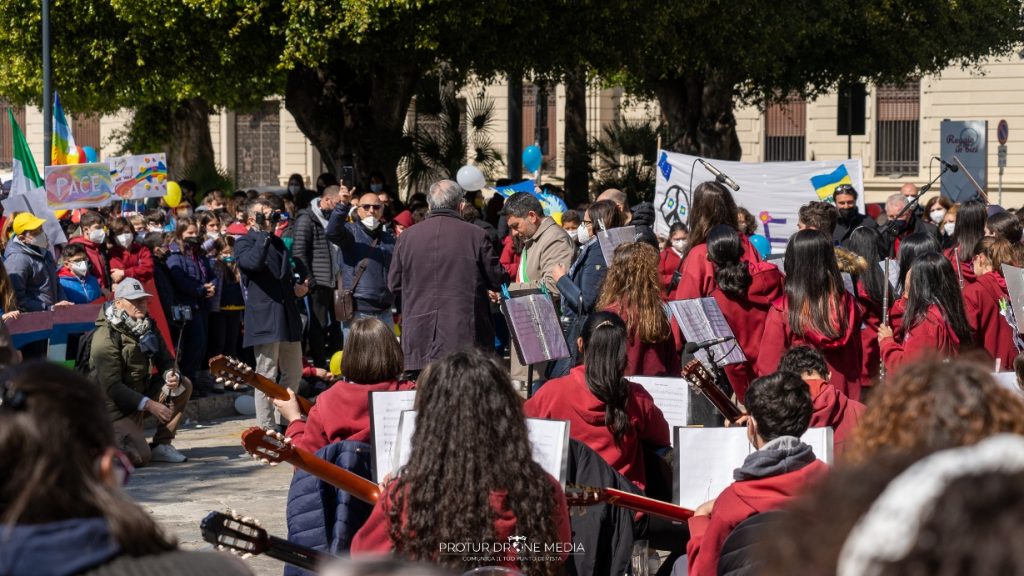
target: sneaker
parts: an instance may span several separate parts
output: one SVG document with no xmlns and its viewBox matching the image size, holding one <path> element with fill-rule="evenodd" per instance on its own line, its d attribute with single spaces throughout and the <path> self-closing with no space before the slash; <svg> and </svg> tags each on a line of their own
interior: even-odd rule
<svg viewBox="0 0 1024 576">
<path fill-rule="evenodd" d="M 181 463 L 186 461 L 187 457 L 169 444 L 161 444 L 151 448 L 151 459 L 155 462 Z"/>
</svg>

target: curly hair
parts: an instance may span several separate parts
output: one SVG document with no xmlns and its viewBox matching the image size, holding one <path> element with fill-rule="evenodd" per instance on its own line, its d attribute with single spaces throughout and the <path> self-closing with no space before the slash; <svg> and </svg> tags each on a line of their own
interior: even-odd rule
<svg viewBox="0 0 1024 576">
<path fill-rule="evenodd" d="M 1024 400 L 1016 393 L 998 385 L 989 374 L 987 358 L 982 365 L 981 358 L 968 355 L 954 361 L 944 362 L 938 358 L 927 358 L 905 365 L 874 392 L 868 408 L 846 445 L 843 456 L 845 462 L 854 464 L 867 463 L 879 453 L 892 452 L 920 455 L 951 447 L 973 444 L 993 434 L 1008 433 L 1024 434 Z"/>
<path fill-rule="evenodd" d="M 494 524 L 498 514 L 491 504 L 492 494 L 499 491 L 507 492 L 506 506 L 516 519 L 516 533 L 528 537 L 531 542 L 553 543 L 559 540 L 555 523 L 557 501 L 554 482 L 533 459 L 520 398 L 513 388 L 507 371 L 482 352 L 473 350 L 454 353 L 426 368 L 418 382 L 416 428 L 412 436 L 410 459 L 392 485 L 387 503 L 390 522 L 390 537 L 399 556 L 409 559 L 427 561 L 462 570 L 486 564 L 479 561 L 463 561 L 461 556 L 439 555 L 439 542 L 494 542 L 497 538 Z M 522 562 L 521 569 L 530 575 L 558 573 L 562 563 Z"/>
<path fill-rule="evenodd" d="M 627 327 L 627 332 L 631 341 L 638 339 L 644 343 L 660 343 L 671 337 L 671 329 L 663 309 L 661 295 L 661 286 L 658 275 L 658 251 L 644 242 L 621 244 L 616 248 L 613 259 L 603 283 L 597 305 L 598 310 L 616 306 Z"/>
</svg>

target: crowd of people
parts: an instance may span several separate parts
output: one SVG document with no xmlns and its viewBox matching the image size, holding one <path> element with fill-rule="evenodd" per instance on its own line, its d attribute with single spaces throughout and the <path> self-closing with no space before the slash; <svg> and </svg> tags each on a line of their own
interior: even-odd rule
<svg viewBox="0 0 1024 576">
<path fill-rule="evenodd" d="M 325 173 L 309 191 L 297 175 L 285 195 L 210 191 L 194 208 L 119 206 L 64 215 L 68 244 L 50 248 L 42 219 L 26 212 L 9 216 L 0 285 L 3 318 L 83 303 L 102 303 L 95 330 L 82 338 L 87 382 L 50 365 L 23 362 L 46 354 L 35 342 L 15 351 L 3 325 L 0 333 L 0 462 L 30 462 L 0 480 L 0 574 L 27 574 L 42 561 L 55 573 L 124 573 L 132 562 L 151 563 L 147 573 L 245 573 L 244 565 L 181 551 L 117 486 L 134 466 L 186 459 L 171 445 L 186 405 L 194 397 L 218 392 L 203 366 L 217 353 L 240 358 L 289 390 L 287 401 L 255 392 L 257 424 L 284 432 L 295 445 L 351 464 L 369 456 L 371 392 L 416 390 L 416 421 L 408 463 L 383 481 L 380 499 L 363 517 L 339 504 L 321 534 L 348 535 L 342 547 L 356 558 L 381 554 L 459 571 L 495 564 L 527 574 L 624 573 L 631 556 L 620 544 L 642 537 L 670 554 L 659 572 L 818 574 L 1012 573 L 1024 568 L 1010 547 L 951 545 L 959 538 L 979 542 L 1021 519 L 1017 483 L 1024 457 L 1024 397 L 996 383 L 992 372 L 1024 370 L 1003 265 L 1024 265 L 1021 218 L 976 199 L 956 205 L 938 196 L 919 203 L 912 185 L 889 197 L 879 222 L 858 211 L 858 191 L 839 185 L 830 202 L 812 201 L 799 210 L 799 227 L 781 255 L 761 254 L 749 239 L 758 223 L 724 186 L 710 181 L 695 187 L 687 219 L 658 238 L 649 203 L 631 208 L 623 191 L 610 190 L 554 219 L 531 192 L 485 200 L 446 179 L 400 204 L 377 175 L 367 191 L 344 185 Z M 665 307 L 666 302 L 710 297 L 723 313 L 746 360 L 725 366 L 718 384 L 738 402 L 752 450 L 724 492 L 698 507 L 688 523 L 660 522 L 646 515 L 602 516 L 586 551 L 572 547 L 591 533 L 570 516 L 563 487 L 534 461 L 525 418 L 567 419 L 572 446 L 570 482 L 587 477 L 655 498 L 669 499 L 660 467 L 671 447 L 669 423 L 651 395 L 632 376 L 679 377 L 686 351 L 683 331 Z M 539 292 L 554 303 L 570 356 L 525 369 L 498 305 L 512 294 Z M 444 544 L 519 539 L 562 545 L 541 556 L 517 549 L 495 559 L 443 553 Z M 837 466 L 830 468 L 800 438 L 809 428 L 832 427 Z M 597 236 L 630 225 L 634 236 L 606 254 Z M 343 374 L 328 372 L 331 357 L 343 349 Z M 69 553 L 88 542 L 97 543 L 70 567 Z M 297 396 L 318 394 L 313 409 L 304 415 Z M 143 431 L 147 416 L 159 424 L 150 442 Z M 891 506 L 907 510 L 907 523 L 892 519 Z"/>
</svg>

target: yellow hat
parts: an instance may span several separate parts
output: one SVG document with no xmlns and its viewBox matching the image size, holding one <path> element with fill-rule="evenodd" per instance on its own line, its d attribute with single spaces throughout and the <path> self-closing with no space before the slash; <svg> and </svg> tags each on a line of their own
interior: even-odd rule
<svg viewBox="0 0 1024 576">
<path fill-rule="evenodd" d="M 13 226 L 13 230 L 15 234 L 21 234 L 27 231 L 35 230 L 41 227 L 46 221 L 28 212 L 21 212 L 14 217 Z"/>
<path fill-rule="evenodd" d="M 63 218 L 63 217 L 69 213 L 69 210 L 64 209 L 66 210 L 58 210 L 54 211 L 54 215 L 58 220 Z"/>
</svg>

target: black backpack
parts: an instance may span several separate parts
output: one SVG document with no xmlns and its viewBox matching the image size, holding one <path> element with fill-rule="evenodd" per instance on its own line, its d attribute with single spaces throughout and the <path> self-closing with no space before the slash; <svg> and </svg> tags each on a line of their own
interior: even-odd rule
<svg viewBox="0 0 1024 576">
<path fill-rule="evenodd" d="M 98 328 L 94 328 L 79 336 L 77 351 L 75 356 L 74 369 L 80 373 L 86 375 L 92 374 L 91 357 L 91 350 L 93 338 Z M 115 345 L 119 348 L 122 346 L 120 333 L 116 330 L 111 329 L 109 332 L 114 341 Z"/>
</svg>

